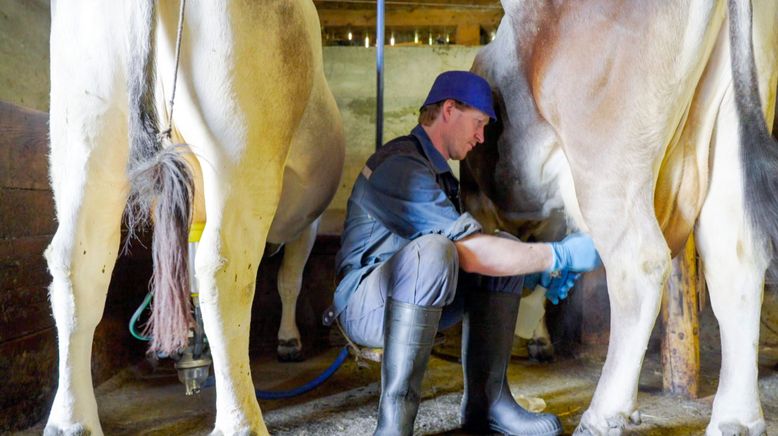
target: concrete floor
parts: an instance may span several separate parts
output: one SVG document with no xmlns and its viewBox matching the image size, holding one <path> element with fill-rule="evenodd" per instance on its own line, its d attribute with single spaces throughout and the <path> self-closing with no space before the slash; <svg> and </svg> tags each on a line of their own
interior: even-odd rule
<svg viewBox="0 0 778 436">
<path fill-rule="evenodd" d="M 145 363 L 124 370 L 96 389 L 104 433 L 110 435 L 206 435 L 211 430 L 215 417 L 215 391 L 208 388 L 197 396 L 187 397 L 170 363 L 164 361 L 154 369 Z M 259 401 L 271 434 L 284 435 L 371 435 L 376 423 L 380 370 L 376 363 L 361 368 L 350 358 L 331 379 L 318 389 L 290 400 Z M 684 435 L 704 433 L 716 387 L 719 367 L 718 331 L 709 309 L 701 317 L 704 333 L 701 337 L 701 361 L 700 400 L 685 400 L 664 395 L 661 391 L 662 379 L 658 353 L 648 351 L 640 380 L 639 404 L 643 417 L 642 425 L 627 428 L 627 434 L 654 435 Z M 568 357 L 559 357 L 553 363 L 542 364 L 523 359 L 514 359 L 509 369 L 509 381 L 514 396 L 539 397 L 546 401 L 546 410 L 560 416 L 566 433 L 572 432 L 589 403 L 604 361 L 605 347 L 589 347 Z M 433 355 L 423 386 L 423 400 L 416 423 L 415 434 L 458 434 L 458 412 L 462 391 L 461 369 L 458 363 Z M 303 362 L 282 364 L 269 357 L 253 359 L 252 371 L 257 388 L 264 390 L 290 389 L 312 379 L 333 361 L 340 349 L 332 348 Z M 763 323 L 759 384 L 764 413 L 768 423 L 767 434 L 778 434 L 778 337 L 774 322 Z M 44 427 L 43 422 L 16 435 L 39 435 Z M 773 312 L 762 319 L 778 320 Z"/>
</svg>

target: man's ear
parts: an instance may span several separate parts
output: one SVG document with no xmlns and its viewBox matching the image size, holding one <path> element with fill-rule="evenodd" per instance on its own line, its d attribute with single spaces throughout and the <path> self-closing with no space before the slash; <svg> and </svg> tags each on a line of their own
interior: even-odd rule
<svg viewBox="0 0 778 436">
<path fill-rule="evenodd" d="M 443 117 L 444 121 L 448 121 L 452 115 L 452 110 L 456 107 L 455 104 L 454 100 L 448 99 L 446 100 L 445 100 L 441 108 L 441 114 Z"/>
</svg>

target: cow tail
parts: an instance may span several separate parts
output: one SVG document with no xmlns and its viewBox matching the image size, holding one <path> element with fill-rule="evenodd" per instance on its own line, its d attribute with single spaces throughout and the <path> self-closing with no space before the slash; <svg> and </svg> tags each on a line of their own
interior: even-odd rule
<svg viewBox="0 0 778 436">
<path fill-rule="evenodd" d="M 731 62 L 736 107 L 739 117 L 739 132 L 741 144 L 740 154 L 744 181 L 746 214 L 752 225 L 763 238 L 767 251 L 778 246 L 778 143 L 769 135 L 763 112 L 759 93 L 752 39 L 752 6 L 750 0 L 728 0 Z"/>
<path fill-rule="evenodd" d="M 133 14 L 127 43 L 130 155 L 128 166 L 131 187 L 126 214 L 130 234 L 126 240 L 131 239 L 135 230 L 153 223 L 154 228 L 152 244 L 153 274 L 150 285 L 154 298 L 151 317 L 145 331 L 152 337 L 149 351 L 171 354 L 187 347 L 189 330 L 193 322 L 191 307 L 187 252 L 188 246 L 188 232 L 191 222 L 191 209 L 194 187 L 191 170 L 175 147 L 163 147 L 154 97 L 154 37 L 156 24 L 154 1 L 133 1 Z"/>
</svg>

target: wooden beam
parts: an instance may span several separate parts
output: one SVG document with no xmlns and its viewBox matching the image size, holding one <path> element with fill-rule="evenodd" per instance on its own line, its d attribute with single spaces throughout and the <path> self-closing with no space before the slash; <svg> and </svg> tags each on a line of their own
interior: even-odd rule
<svg viewBox="0 0 778 436">
<path fill-rule="evenodd" d="M 673 261 L 673 268 L 662 299 L 662 319 L 664 330 L 662 341 L 663 390 L 667 392 L 693 399 L 697 398 L 700 362 L 699 355 L 698 281 L 695 245 L 691 235 L 684 249 Z"/>
<path fill-rule="evenodd" d="M 436 9 L 432 8 L 416 8 L 412 9 L 390 9 L 386 11 L 385 23 L 387 27 L 395 26 L 402 27 L 439 27 L 448 26 L 455 27 L 461 25 L 477 25 L 489 28 L 496 28 L 503 14 L 501 9 L 478 10 L 457 8 Z M 374 27 L 376 23 L 376 13 L 374 9 L 362 9 L 358 10 L 344 9 L 318 9 L 320 22 L 323 27 Z"/>
<path fill-rule="evenodd" d="M 477 24 L 461 24 L 456 27 L 455 43 L 459 45 L 480 45 L 480 30 L 481 26 Z"/>
</svg>

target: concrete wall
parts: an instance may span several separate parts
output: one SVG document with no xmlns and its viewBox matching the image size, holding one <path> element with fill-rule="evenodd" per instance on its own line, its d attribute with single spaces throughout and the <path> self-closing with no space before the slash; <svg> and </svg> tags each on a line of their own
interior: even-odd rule
<svg viewBox="0 0 778 436">
<path fill-rule="evenodd" d="M 49 0 L 0 0 L 0 100 L 29 108 L 47 112 L 49 108 L 49 35 L 50 23 Z"/>
</svg>

